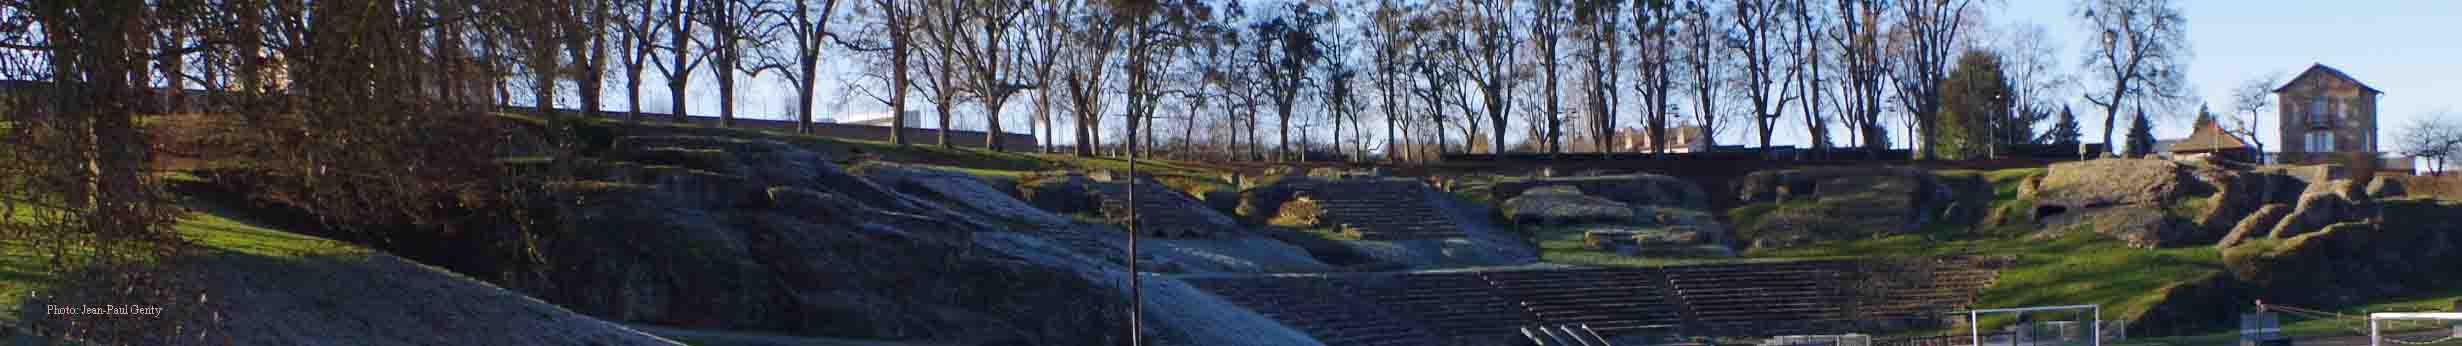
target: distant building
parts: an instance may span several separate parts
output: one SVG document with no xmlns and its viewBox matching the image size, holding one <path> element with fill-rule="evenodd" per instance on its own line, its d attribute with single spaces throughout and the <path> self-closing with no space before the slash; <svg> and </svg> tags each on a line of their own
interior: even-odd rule
<svg viewBox="0 0 2462 346">
<path fill-rule="evenodd" d="M 2243 139 L 2232 135 L 2221 128 L 2210 114 L 2201 114 L 2196 121 L 2192 134 L 2186 138 L 2158 141 L 2156 151 L 2163 154 L 2177 156 L 2200 154 L 2212 154 L 2228 160 L 2243 162 L 2256 162 L 2256 151 Z"/>
<path fill-rule="evenodd" d="M 2278 98 L 2278 118 L 2276 122 L 2282 149 L 2281 163 L 2318 163 L 2338 157 L 2375 157 L 2379 151 L 2377 133 L 2377 102 L 2383 93 L 2336 69 L 2318 63 L 2273 91 Z"/>
<path fill-rule="evenodd" d="M 878 126 L 892 126 L 893 119 L 888 111 L 872 112 L 843 114 L 831 116 L 840 124 Z M 904 111 L 905 125 L 911 127 L 920 127 L 923 123 L 922 112 L 913 110 Z"/>
<path fill-rule="evenodd" d="M 1666 132 L 1667 153 L 1685 153 L 1706 152 L 1710 150 L 1708 143 L 1704 138 L 1701 126 L 1680 125 L 1668 128 Z M 1633 128 L 1621 128 L 1616 131 L 1615 151 L 1622 152 L 1651 152 L 1656 141 L 1650 137 L 1647 129 Z"/>
</svg>

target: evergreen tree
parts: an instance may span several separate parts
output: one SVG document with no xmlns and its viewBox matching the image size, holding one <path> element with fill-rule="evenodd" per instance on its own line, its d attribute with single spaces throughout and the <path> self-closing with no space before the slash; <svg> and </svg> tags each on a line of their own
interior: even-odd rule
<svg viewBox="0 0 2462 346">
<path fill-rule="evenodd" d="M 2207 104 L 2201 104 L 2198 112 L 2197 117 L 2194 121 L 2192 130 L 2205 127 L 2215 122 L 2216 118 L 2213 113 L 2210 112 L 2210 109 Z"/>
<path fill-rule="evenodd" d="M 2151 133 L 2151 125 L 2150 120 L 2146 115 L 2143 110 L 2139 110 L 2135 115 L 2126 137 L 2127 143 L 2126 157 L 2141 157 L 2152 154 L 2156 141 Z"/>
<path fill-rule="evenodd" d="M 2080 132 L 2080 126 L 2076 119 L 2074 114 L 2068 107 L 2064 105 L 2050 128 L 2034 141 L 2041 143 L 2046 143 L 2068 147 L 2072 147 L 2078 145 L 2082 136 Z"/>
<path fill-rule="evenodd" d="M 1989 151 L 1987 146 L 1996 143 L 2013 143 L 2023 141 L 2025 136 L 2013 138 L 1996 138 L 2009 132 L 1999 131 L 2006 126 L 2028 127 L 2032 122 L 2021 124 L 2004 124 L 2017 120 L 2011 114 L 2012 92 L 1998 57 L 1990 53 L 1981 51 L 1969 51 L 1961 55 L 1955 68 L 1942 83 L 1939 103 L 1941 107 L 1933 124 L 1939 126 L 1925 142 L 1934 154 L 1946 159 L 1964 159 L 1986 155 Z"/>
<path fill-rule="evenodd" d="M 2071 113 L 2067 106 L 2061 106 L 2061 113 L 2056 120 L 2051 120 L 2051 128 L 2045 129 L 2040 137 L 2036 137 L 2035 142 L 2049 142 L 2057 147 L 2068 147 L 2068 150 L 2073 150 L 2073 147 L 2078 147 L 2078 137 L 2083 137 L 2078 131 L 2078 113 Z"/>
<path fill-rule="evenodd" d="M 2034 125 L 2051 119 L 2054 115 L 2049 108 L 2032 106 L 2016 106 L 2012 111 L 2002 112 L 2007 116 L 1993 123 L 1994 140 L 2003 144 L 2016 144 L 2043 143 L 2036 139 L 2041 136 L 2033 130 Z"/>
</svg>

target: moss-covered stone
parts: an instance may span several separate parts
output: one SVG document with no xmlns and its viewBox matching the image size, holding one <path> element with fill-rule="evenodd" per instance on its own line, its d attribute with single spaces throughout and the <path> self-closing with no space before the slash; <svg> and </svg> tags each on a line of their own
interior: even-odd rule
<svg viewBox="0 0 2462 346">
<path fill-rule="evenodd" d="M 1277 210 L 1277 215 L 1269 220 L 1269 224 L 1280 226 L 1299 228 L 1313 228 L 1322 226 L 1321 224 L 1323 213 L 1321 206 L 1313 199 L 1303 196 L 1282 204 Z"/>
<path fill-rule="evenodd" d="M 2366 195 L 2375 199 L 2379 199 L 2400 198 L 2408 195 L 2403 180 L 2394 178 L 2379 178 L 2371 180 L 2366 189 Z"/>
<path fill-rule="evenodd" d="M 1685 180 L 1667 176 L 1650 174 L 1628 174 L 1554 178 L 1528 178 L 1497 181 L 1487 187 L 1488 199 L 1494 201 L 1507 200 L 1521 195 L 1532 189 L 1551 186 L 1571 186 L 1588 195 L 1598 197 L 1632 206 L 1659 206 L 1698 209 L 1708 209 L 1708 195 L 1699 186 Z"/>
<path fill-rule="evenodd" d="M 2062 206 L 2071 209 L 2081 209 L 2123 204 L 2162 202 L 2182 194 L 2187 185 L 2196 183 L 2188 174 L 2186 166 L 2166 160 L 2122 159 L 2106 159 L 2058 163 L 2051 166 L 2035 198 L 2042 204 Z"/>
<path fill-rule="evenodd" d="M 2319 229 L 2340 220 L 2346 219 L 2354 206 L 2340 194 L 2328 191 L 2315 191 L 2302 197 L 2295 208 L 2270 230 L 2269 238 L 2286 239 Z"/>
<path fill-rule="evenodd" d="M 2341 222 L 2285 239 L 2262 241 L 2251 240 L 2224 250 L 2221 259 L 2234 278 L 2258 290 L 2260 298 L 2283 304 L 2310 306 L 2334 306 L 2360 303 L 2370 298 L 2397 296 L 2462 285 L 2462 266 L 2462 222 L 2462 204 L 2422 200 L 2384 201 L 2388 214 L 2383 223 Z"/>
<path fill-rule="evenodd" d="M 1519 224 L 1544 225 L 1561 225 L 1591 223 L 1622 224 L 1634 222 L 1633 208 L 1620 202 L 1583 194 L 1581 190 L 1571 186 L 1549 186 L 1529 190 L 1506 201 L 1502 206 L 1502 210 L 1510 221 Z"/>
<path fill-rule="evenodd" d="M 1876 168 L 1822 168 L 1756 172 L 1738 183 L 1740 191 L 1748 201 L 1777 202 L 1742 215 L 1730 212 L 1740 240 L 1749 242 L 1754 249 L 1776 248 L 1817 241 L 1861 239 L 1914 232 L 1946 215 L 1965 220 L 1977 212 L 1965 211 L 1988 200 L 1993 191 L 1980 178 L 1968 176 L 1950 179 L 1910 168 L 1880 167 Z M 1976 204 L 1957 203 L 1962 198 L 1977 199 Z"/>
<path fill-rule="evenodd" d="M 2286 204 L 2268 204 L 2241 220 L 2221 239 L 2214 245 L 2219 249 L 2225 249 L 2233 247 L 2248 239 L 2270 237 L 2270 230 L 2285 217 L 2291 213 L 2292 207 Z"/>
<path fill-rule="evenodd" d="M 2036 236 L 2040 239 L 2050 239 L 2071 230 L 2084 229 L 2118 239 L 2135 248 L 2155 248 L 2187 245 L 2198 240 L 2196 225 L 2188 219 L 2174 215 L 2163 208 L 2146 205 L 2125 205 L 2060 214 L 2044 220 L 2047 227 Z"/>
</svg>

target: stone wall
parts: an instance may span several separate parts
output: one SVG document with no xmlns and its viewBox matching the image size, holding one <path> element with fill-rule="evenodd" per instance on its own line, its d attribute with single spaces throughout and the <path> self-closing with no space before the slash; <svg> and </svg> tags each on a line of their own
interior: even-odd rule
<svg viewBox="0 0 2462 346">
<path fill-rule="evenodd" d="M 2424 197 L 2445 200 L 2453 200 L 2462 201 L 2462 176 L 2395 176 L 2381 178 L 2400 182 L 2405 196 Z"/>
</svg>

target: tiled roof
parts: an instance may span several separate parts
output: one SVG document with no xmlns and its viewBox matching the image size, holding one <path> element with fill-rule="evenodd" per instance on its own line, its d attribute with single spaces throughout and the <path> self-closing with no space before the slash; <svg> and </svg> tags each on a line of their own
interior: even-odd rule
<svg viewBox="0 0 2462 346">
<path fill-rule="evenodd" d="M 2221 128 L 2212 119 L 2201 119 L 2191 135 L 2186 138 L 2180 139 L 2164 151 L 2173 152 L 2202 152 L 2250 148 L 2248 144 L 2240 138 L 2229 134 Z"/>
<path fill-rule="evenodd" d="M 2368 85 L 2338 70 L 2320 63 L 2314 65 L 2283 85 L 2273 90 L 2275 92 L 2281 92 L 2294 85 L 2302 84 L 2303 82 L 2321 75 L 2329 76 L 2347 80 L 2364 90 L 2369 92 L 2382 94 L 2383 92 Z"/>
</svg>

